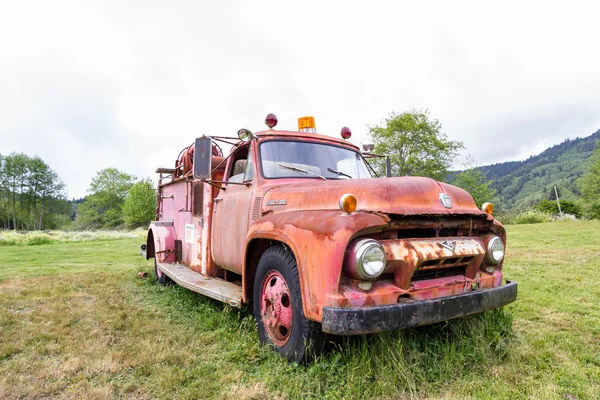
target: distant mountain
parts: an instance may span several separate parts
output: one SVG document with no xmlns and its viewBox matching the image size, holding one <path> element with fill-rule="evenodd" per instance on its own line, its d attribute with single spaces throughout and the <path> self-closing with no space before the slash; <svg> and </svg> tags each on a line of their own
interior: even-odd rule
<svg viewBox="0 0 600 400">
<path fill-rule="evenodd" d="M 502 209 L 509 209 L 522 208 L 535 204 L 543 199 L 554 199 L 554 185 L 556 185 L 562 200 L 574 200 L 580 197 L 575 184 L 576 179 L 585 172 L 586 162 L 594 149 L 596 141 L 600 140 L 600 129 L 590 136 L 582 138 L 567 139 L 560 144 L 552 146 L 538 155 L 529 158 L 523 161 L 513 161 L 479 167 L 479 169 L 486 173 L 486 178 L 493 181 L 491 186 L 497 190 L 495 204 Z M 455 173 L 449 174 L 449 180 L 453 180 Z"/>
</svg>

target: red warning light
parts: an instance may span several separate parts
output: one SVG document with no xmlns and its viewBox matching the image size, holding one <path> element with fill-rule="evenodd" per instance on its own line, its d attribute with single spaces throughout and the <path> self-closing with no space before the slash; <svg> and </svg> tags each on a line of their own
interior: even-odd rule
<svg viewBox="0 0 600 400">
<path fill-rule="evenodd" d="M 271 129 L 276 126 L 278 122 L 277 118 L 274 113 L 270 113 L 266 116 L 265 123 Z"/>
<path fill-rule="evenodd" d="M 341 137 L 346 140 L 350 138 L 351 136 L 351 130 L 347 127 L 343 127 L 341 130 Z"/>
</svg>

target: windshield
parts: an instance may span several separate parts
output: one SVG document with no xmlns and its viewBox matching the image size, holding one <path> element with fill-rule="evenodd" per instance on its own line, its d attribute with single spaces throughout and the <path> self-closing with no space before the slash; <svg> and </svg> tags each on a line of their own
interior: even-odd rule
<svg viewBox="0 0 600 400">
<path fill-rule="evenodd" d="M 369 178 L 373 177 L 360 153 L 340 147 L 320 143 L 289 141 L 265 141 L 260 146 L 262 173 L 265 178 L 276 178 L 297 177 L 319 179 L 346 179 Z"/>
</svg>

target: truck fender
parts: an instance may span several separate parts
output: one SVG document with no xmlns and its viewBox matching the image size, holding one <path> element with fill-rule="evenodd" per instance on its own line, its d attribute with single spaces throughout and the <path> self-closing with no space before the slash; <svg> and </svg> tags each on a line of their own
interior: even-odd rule
<svg viewBox="0 0 600 400">
<path fill-rule="evenodd" d="M 153 222 L 148 229 L 146 246 L 147 245 L 146 259 L 155 258 L 157 262 L 172 263 L 176 261 L 175 244 L 175 231 L 173 222 Z"/>
<path fill-rule="evenodd" d="M 247 237 L 242 278 L 244 301 L 249 301 L 254 271 L 259 258 L 253 248 L 253 243 L 260 243 L 261 251 L 265 251 L 265 240 L 282 243 L 292 251 L 296 259 L 301 286 L 303 309 L 306 317 L 314 321 L 320 321 L 322 307 L 328 305 L 328 298 L 338 290 L 344 256 L 348 244 L 353 238 L 369 233 L 382 231 L 390 220 L 384 214 L 358 212 L 347 214 L 341 211 L 329 210 L 312 210 L 310 211 L 294 211 L 270 214 L 261 218 L 250 227 Z"/>
</svg>

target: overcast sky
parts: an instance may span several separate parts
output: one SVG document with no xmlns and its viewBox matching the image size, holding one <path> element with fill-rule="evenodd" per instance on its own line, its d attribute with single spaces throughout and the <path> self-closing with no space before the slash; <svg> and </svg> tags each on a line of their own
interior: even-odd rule
<svg viewBox="0 0 600 400">
<path fill-rule="evenodd" d="M 597 2 L 506 2 L 296 1 L 50 1 L 3 1 L 0 13 L 0 154 L 16 151 L 42 157 L 65 180 L 70 198 L 84 196 L 94 173 L 111 166 L 140 177 L 153 177 L 157 166 L 172 166 L 179 150 L 202 134 L 233 135 L 242 127 L 262 131 L 265 114 L 272 112 L 279 117 L 279 128 L 294 129 L 299 116 L 314 115 L 320 133 L 337 136 L 342 126 L 350 126 L 355 144 L 364 140 L 368 125 L 378 124 L 389 112 L 428 108 L 450 139 L 461 140 L 480 165 L 523 159 L 567 138 L 587 136 L 600 128 L 600 62 Z"/>
</svg>

